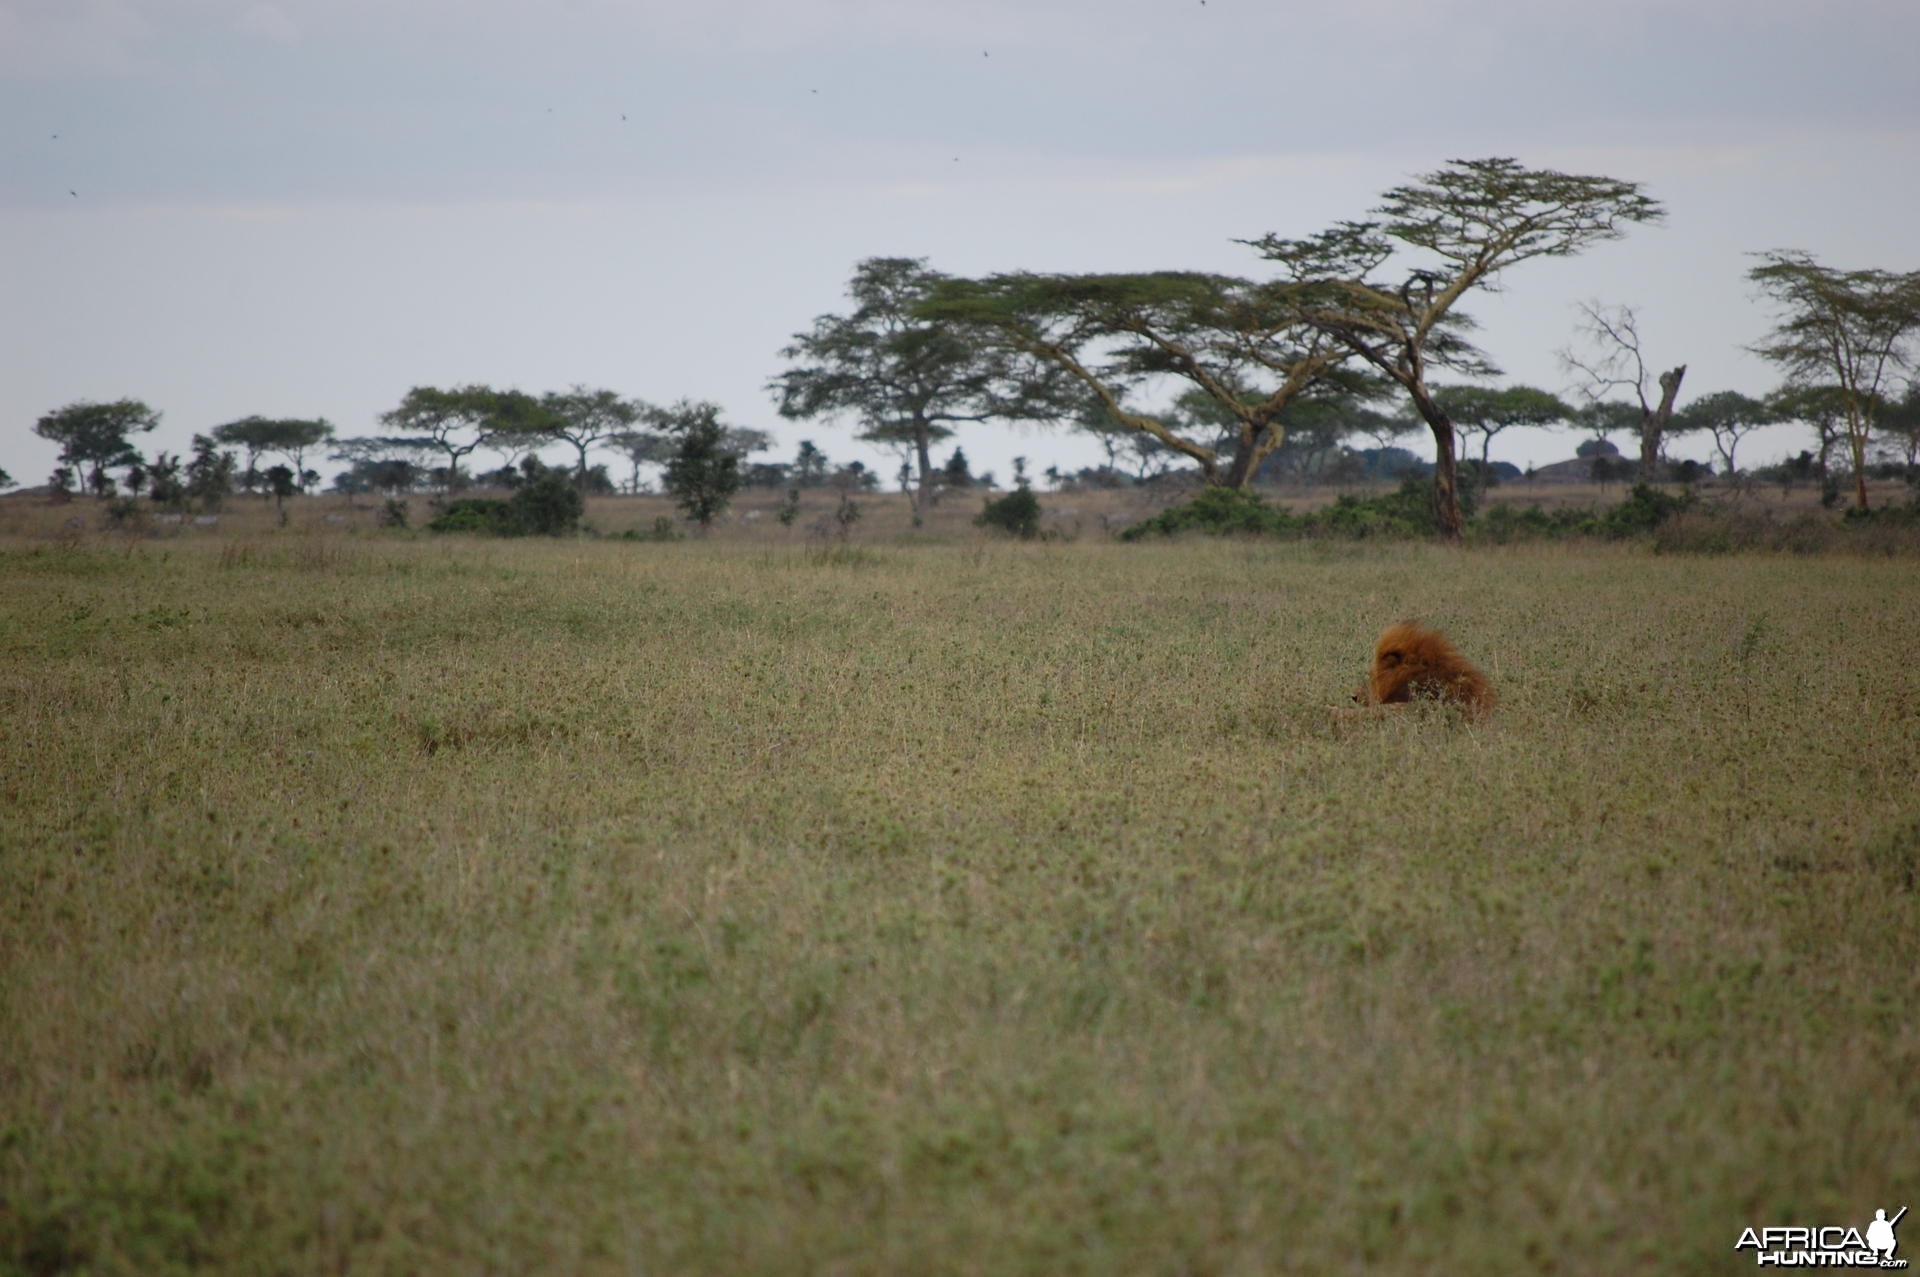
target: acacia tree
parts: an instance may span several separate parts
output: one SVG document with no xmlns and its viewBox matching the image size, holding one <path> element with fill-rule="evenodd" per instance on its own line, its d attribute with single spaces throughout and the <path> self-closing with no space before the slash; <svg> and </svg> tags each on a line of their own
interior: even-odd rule
<svg viewBox="0 0 1920 1277">
<path fill-rule="evenodd" d="M 494 431 L 504 429 L 524 429 L 534 400 L 518 391 L 501 392 L 481 385 L 469 385 L 450 390 L 419 386 L 409 390 L 399 406 L 379 417 L 383 425 L 406 432 L 405 439 L 424 443 L 429 450 L 447 455 L 446 486 L 449 491 L 460 485 L 459 460 L 487 443 Z"/>
<path fill-rule="evenodd" d="M 907 448 L 917 462 L 917 488 L 913 495 L 913 522 L 922 523 L 935 496 L 937 476 L 930 456 L 933 442 L 951 436 L 958 423 L 1052 417 L 1057 407 L 1039 396 L 1010 394 L 1006 355 L 947 318 L 920 308 L 948 279 L 927 267 L 923 258 L 869 258 L 857 264 L 847 292 L 856 306 L 848 315 L 823 315 L 780 354 L 797 365 L 769 381 L 781 416 L 797 420 L 851 414 L 860 422 L 862 438 Z"/>
<path fill-rule="evenodd" d="M 1909 482 L 1914 481 L 1915 468 L 1920 465 L 1920 379 L 1909 379 L 1903 398 L 1883 403 L 1876 415 L 1882 431 L 1882 438 L 1889 440 L 1892 450 L 1907 469 Z"/>
<path fill-rule="evenodd" d="M 1755 254 L 1762 262 L 1747 275 L 1780 310 L 1776 327 L 1765 341 L 1749 349 L 1782 367 L 1792 384 L 1830 383 L 1839 389 L 1859 509 L 1867 509 L 1866 452 L 1876 411 L 1895 375 L 1915 366 L 1914 335 L 1920 332 L 1920 271 L 1901 273 L 1877 269 L 1844 271 L 1820 265 L 1810 254 L 1790 249 Z"/>
<path fill-rule="evenodd" d="M 1590 343 L 1598 349 L 1591 355 L 1580 355 L 1570 346 L 1559 352 L 1563 364 L 1584 377 L 1583 393 L 1590 401 L 1599 402 L 1612 392 L 1631 389 L 1640 412 L 1636 429 L 1640 444 L 1640 478 L 1651 482 L 1657 474 L 1661 447 L 1670 430 L 1676 399 L 1688 366 L 1682 364 L 1653 376 L 1660 392 L 1657 400 L 1649 398 L 1649 371 L 1643 354 L 1635 310 L 1626 306 L 1607 308 L 1597 301 L 1579 303 L 1584 320 L 1582 327 Z"/>
<path fill-rule="evenodd" d="M 1742 438 L 1763 426 L 1777 422 L 1780 418 L 1776 410 L 1766 403 L 1736 391 L 1720 391 L 1693 401 L 1676 415 L 1676 424 L 1682 429 L 1705 430 L 1712 435 L 1716 451 L 1724 466 L 1724 474 L 1731 481 L 1737 474 L 1735 455 L 1738 443 Z"/>
<path fill-rule="evenodd" d="M 309 419 L 279 419 L 277 437 L 265 451 L 285 457 L 293 473 L 296 490 L 303 491 L 311 480 L 317 479 L 317 475 L 306 467 L 305 456 L 309 449 L 322 446 L 335 436 L 335 427 L 325 418 Z"/>
<path fill-rule="evenodd" d="M 1522 426 L 1547 426 L 1571 420 L 1576 416 L 1575 410 L 1551 392 L 1519 383 L 1502 388 L 1462 385 L 1437 388 L 1434 395 L 1461 433 L 1479 435 L 1481 442 L 1479 462 L 1483 476 L 1488 472 L 1491 440 L 1502 430 Z"/>
<path fill-rule="evenodd" d="M 377 436 L 340 439 L 335 441 L 329 455 L 332 460 L 348 464 L 347 473 L 335 479 L 337 489 L 343 491 L 379 491 L 393 495 L 412 490 L 421 474 L 419 462 L 437 450 L 436 442 L 429 437 Z"/>
<path fill-rule="evenodd" d="M 158 426 L 161 415 L 139 400 L 124 399 L 107 403 L 80 401 L 40 417 L 32 429 L 37 435 L 60 445 L 59 463 L 74 475 L 82 475 L 89 490 L 104 493 L 108 485 L 106 470 L 110 467 L 138 463 L 140 455 L 127 436 L 150 432 Z"/>
<path fill-rule="evenodd" d="M 1430 369 L 1444 369 L 1477 377 L 1498 372 L 1463 336 L 1471 322 L 1454 309 L 1473 288 L 1495 288 L 1501 271 L 1531 258 L 1571 256 L 1598 242 L 1621 238 L 1631 224 L 1660 221 L 1665 211 L 1633 182 L 1524 167 L 1511 158 L 1459 160 L 1386 193 L 1368 221 L 1344 222 L 1305 240 L 1270 235 L 1248 242 L 1284 270 L 1305 320 L 1402 386 L 1429 427 L 1435 442 L 1435 514 L 1438 534 L 1457 541 L 1462 526 L 1457 493 L 1454 423 L 1427 383 Z M 1409 250 L 1415 260 L 1399 265 L 1393 259 Z"/>
<path fill-rule="evenodd" d="M 552 436 L 533 428 L 522 429 L 503 426 L 490 432 L 485 446 L 502 457 L 501 470 L 518 472 L 527 458 L 536 457 L 540 450 L 553 442 Z"/>
<path fill-rule="evenodd" d="M 1846 433 L 1844 394 L 1839 387 L 1829 384 L 1789 385 L 1775 389 L 1767 401 L 1777 420 L 1803 423 L 1814 431 L 1818 447 L 1816 467 L 1828 491 L 1838 491 L 1830 469 L 1832 453 L 1845 441 Z"/>
<path fill-rule="evenodd" d="M 297 488 L 300 476 L 304 473 L 304 454 L 307 449 L 318 445 L 333 436 L 333 426 L 323 419 L 272 419 L 253 415 L 215 427 L 211 433 L 215 441 L 240 447 L 244 453 L 243 486 L 250 492 L 256 484 L 258 458 L 264 453 L 278 453 L 289 459 Z M 271 487 L 265 495 L 276 495 Z"/>
<path fill-rule="evenodd" d="M 1189 272 L 1058 275 L 1016 273 L 945 282 L 921 311 L 954 324 L 1002 353 L 1007 393 L 1054 402 L 1085 415 L 1089 393 L 1110 422 L 1143 434 L 1197 464 L 1207 485 L 1243 489 L 1251 482 L 1261 462 L 1284 442 L 1287 406 L 1315 385 L 1335 378 L 1348 353 L 1319 331 L 1301 322 L 1284 289 L 1235 277 Z M 1141 398 L 1182 381 L 1203 394 L 1219 413 L 1147 412 L 1132 406 Z"/>
<path fill-rule="evenodd" d="M 629 460 L 631 468 L 628 491 L 635 494 L 641 492 L 641 468 L 645 465 L 663 465 L 672 457 L 675 447 L 674 441 L 663 435 L 650 430 L 635 429 L 616 433 L 604 442 Z M 656 413 L 653 419 L 659 421 L 661 415 Z"/>
<path fill-rule="evenodd" d="M 584 489 L 587 482 L 589 448 L 632 432 L 637 422 L 657 415 L 657 410 L 638 400 L 624 399 L 611 390 L 590 390 L 578 384 L 567 392 L 548 392 L 538 401 L 537 414 L 527 412 L 527 406 L 508 395 L 502 397 L 500 419 L 504 421 L 517 412 L 531 423 L 533 433 L 570 444 L 576 451 L 575 486 Z"/>
</svg>

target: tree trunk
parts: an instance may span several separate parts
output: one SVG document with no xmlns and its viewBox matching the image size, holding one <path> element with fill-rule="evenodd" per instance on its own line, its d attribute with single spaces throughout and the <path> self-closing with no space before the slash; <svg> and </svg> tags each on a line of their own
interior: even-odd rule
<svg viewBox="0 0 1920 1277">
<path fill-rule="evenodd" d="M 1435 508 L 1437 534 L 1443 541 L 1458 543 L 1462 538 L 1462 520 L 1459 506 L 1453 432 L 1451 422 L 1443 426 L 1431 423 L 1436 443 Z"/>
<path fill-rule="evenodd" d="M 1656 481 L 1659 454 L 1665 431 L 1670 421 L 1681 383 L 1686 371 L 1686 365 L 1682 365 L 1659 375 L 1658 382 L 1663 393 L 1659 404 L 1652 413 L 1643 416 L 1639 481 L 1649 483 Z"/>
<path fill-rule="evenodd" d="M 932 498 L 932 469 L 930 455 L 930 428 L 925 420 L 917 416 L 913 422 L 914 443 L 918 467 L 918 485 L 913 514 L 913 526 L 921 527 L 929 515 Z"/>
<path fill-rule="evenodd" d="M 1451 419 L 1421 383 L 1408 387 L 1414 405 L 1429 426 L 1435 442 L 1435 475 L 1434 488 L 1436 533 L 1443 542 L 1458 543 L 1462 538 L 1462 520 L 1459 506 L 1455 441 L 1456 433 Z"/>
<path fill-rule="evenodd" d="M 1245 490 L 1250 486 L 1253 475 L 1257 468 L 1254 448 L 1243 445 L 1236 450 L 1221 486 L 1233 490 Z"/>
<path fill-rule="evenodd" d="M 1846 386 L 1845 391 L 1845 430 L 1847 449 L 1855 480 L 1857 508 L 1864 511 L 1870 508 L 1865 480 L 1867 439 L 1869 426 L 1864 409 L 1852 386 Z"/>
</svg>

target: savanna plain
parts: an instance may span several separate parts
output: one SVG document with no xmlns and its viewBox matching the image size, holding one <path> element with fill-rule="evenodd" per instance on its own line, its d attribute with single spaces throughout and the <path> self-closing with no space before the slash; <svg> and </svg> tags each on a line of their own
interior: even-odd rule
<svg viewBox="0 0 1920 1277">
<path fill-rule="evenodd" d="M 1854 1225 L 1920 1196 L 1920 578 L 1910 556 L 1659 555 L 1632 543 L 1446 549 L 1422 544 L 1007 542 L 981 536 L 505 541 L 294 524 L 158 536 L 0 536 L 0 1270 L 16 1273 L 1716 1273 L 1753 1267 L 1734 1242 L 1748 1225 Z M 1501 710 L 1483 726 L 1428 711 L 1339 720 L 1380 626 L 1408 615 L 1445 627 L 1498 685 Z"/>
</svg>

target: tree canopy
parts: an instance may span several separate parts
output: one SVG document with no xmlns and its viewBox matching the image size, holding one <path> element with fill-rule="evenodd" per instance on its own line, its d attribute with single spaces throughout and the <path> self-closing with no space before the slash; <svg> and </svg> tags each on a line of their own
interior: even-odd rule
<svg viewBox="0 0 1920 1277">
<path fill-rule="evenodd" d="M 1049 275 L 1022 272 L 946 282 L 921 310 L 973 333 L 1002 353 L 1006 393 L 1083 407 L 1089 393 L 1113 422 L 1146 435 L 1196 463 L 1207 483 L 1237 489 L 1248 485 L 1262 460 L 1282 444 L 1286 407 L 1318 382 L 1334 378 L 1348 353 L 1319 332 L 1302 324 L 1284 289 L 1226 275 L 1172 271 L 1129 274 Z M 1182 423 L 1174 412 L 1152 412 L 1133 406 L 1182 382 L 1206 396 L 1232 425 L 1221 439 L 1205 416 Z M 1359 378 L 1342 383 L 1358 390 Z"/>
<path fill-rule="evenodd" d="M 922 305 L 948 281 L 921 259 L 880 257 L 858 262 L 847 290 L 855 308 L 847 315 L 822 315 L 780 353 L 796 365 L 771 380 L 781 415 L 794 420 L 850 415 L 858 422 L 862 439 L 907 448 L 918 465 L 914 520 L 920 522 L 934 497 L 936 478 L 930 452 L 933 442 L 951 436 L 958 423 L 1054 416 L 1058 406 L 1021 392 L 1022 382 L 1008 376 L 1004 354 Z"/>
<path fill-rule="evenodd" d="M 742 485 L 740 439 L 729 437 L 730 430 L 720 422 L 720 407 L 710 402 L 682 400 L 658 415 L 662 426 L 674 440 L 673 450 L 665 465 L 664 483 L 684 512 L 704 529 L 710 527 Z"/>
<path fill-rule="evenodd" d="M 140 455 L 128 436 L 153 431 L 160 423 L 160 414 L 137 399 L 123 399 L 104 403 L 81 400 L 40 417 L 32 429 L 38 436 L 61 445 L 59 457 L 63 466 L 86 469 L 88 486 L 96 492 L 108 487 L 105 474 L 108 467 L 137 463 Z"/>
<path fill-rule="evenodd" d="M 625 399 L 609 389 L 592 390 L 578 384 L 564 392 L 549 392 L 539 399 L 537 407 L 504 397 L 496 401 L 495 422 L 508 424 L 517 417 L 529 424 L 526 431 L 512 431 L 511 424 L 503 427 L 516 434 L 529 433 L 570 444 L 576 451 L 575 486 L 585 487 L 588 473 L 588 452 L 592 446 L 634 433 L 636 424 L 657 414 L 657 410 L 636 399 Z"/>
<path fill-rule="evenodd" d="M 1488 465 L 1491 440 L 1504 429 L 1523 426 L 1548 426 L 1573 420 L 1577 415 L 1575 410 L 1551 392 L 1520 384 L 1497 388 L 1472 385 L 1459 385 L 1436 388 L 1435 396 L 1460 431 L 1469 434 L 1478 434 L 1481 440 L 1480 461 L 1483 471 Z"/>
<path fill-rule="evenodd" d="M 482 385 L 468 385 L 449 390 L 423 386 L 409 390 L 399 406 L 379 417 L 383 425 L 406 433 L 400 437 L 447 455 L 447 488 L 459 486 L 459 460 L 484 445 L 496 429 L 525 429 L 536 402 L 518 391 L 498 391 Z"/>
<path fill-rule="evenodd" d="M 300 419 L 270 418 L 253 415 L 214 427 L 210 435 L 218 442 L 240 447 L 245 454 L 244 475 L 250 484 L 256 472 L 258 458 L 264 453 L 276 453 L 287 457 L 297 487 L 304 472 L 304 456 L 307 449 L 320 445 L 333 436 L 333 426 L 324 419 Z"/>
<path fill-rule="evenodd" d="M 1778 411 L 1767 403 L 1736 391 L 1718 391 L 1695 400 L 1676 413 L 1675 421 L 1680 429 L 1707 431 L 1712 437 L 1726 476 L 1731 478 L 1737 474 L 1736 451 L 1739 440 L 1758 428 L 1781 420 Z"/>
<path fill-rule="evenodd" d="M 1841 270 L 1820 265 L 1810 254 L 1795 250 L 1777 250 L 1756 254 L 1760 261 L 1747 276 L 1778 309 L 1776 326 L 1766 339 L 1750 349 L 1782 368 L 1791 384 L 1832 384 L 1839 392 L 1859 508 L 1867 509 L 1866 452 L 1876 410 L 1891 389 L 1892 378 L 1915 365 L 1914 335 L 1920 332 L 1920 271 L 1900 273 L 1879 269 Z"/>
<path fill-rule="evenodd" d="M 1436 451 L 1435 489 L 1437 529 L 1445 539 L 1459 538 L 1461 522 L 1456 485 L 1455 426 L 1427 381 L 1430 370 L 1443 369 L 1471 376 L 1496 376 L 1497 369 L 1466 337 L 1472 322 L 1454 308 L 1475 288 L 1495 288 L 1503 271 L 1530 258 L 1572 256 L 1597 243 L 1621 238 L 1633 224 L 1659 221 L 1664 210 L 1633 182 L 1524 167 L 1511 158 L 1455 160 L 1409 184 L 1388 190 L 1369 220 L 1343 222 L 1304 240 L 1270 234 L 1248 243 L 1281 268 L 1303 319 L 1403 387 L 1434 436 Z"/>
</svg>

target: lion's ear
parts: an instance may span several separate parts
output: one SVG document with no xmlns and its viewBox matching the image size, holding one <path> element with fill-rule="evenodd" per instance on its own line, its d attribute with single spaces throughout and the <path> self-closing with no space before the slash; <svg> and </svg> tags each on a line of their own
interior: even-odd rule
<svg viewBox="0 0 1920 1277">
<path fill-rule="evenodd" d="M 1381 665 L 1385 667 L 1397 666 L 1402 661 L 1402 654 L 1395 650 L 1379 654 L 1378 660 Z"/>
</svg>

